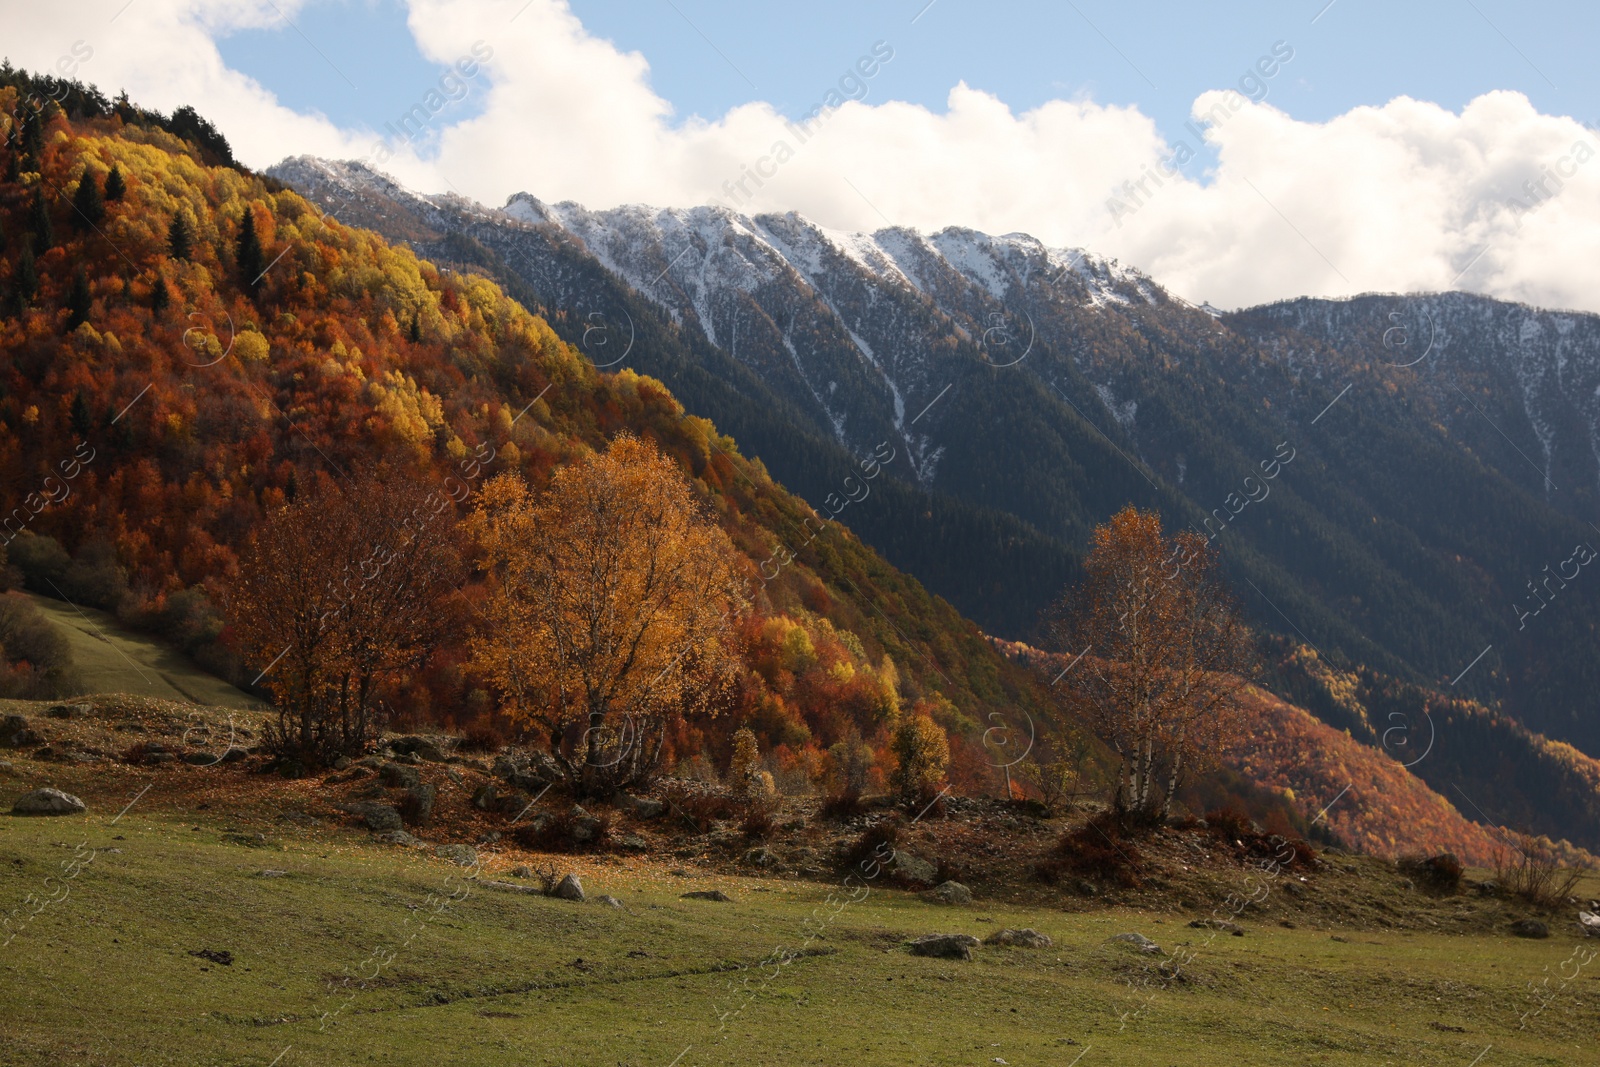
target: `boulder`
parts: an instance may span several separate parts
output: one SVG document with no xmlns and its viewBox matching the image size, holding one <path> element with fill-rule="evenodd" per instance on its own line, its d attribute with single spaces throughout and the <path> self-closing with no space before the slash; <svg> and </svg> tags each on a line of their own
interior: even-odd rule
<svg viewBox="0 0 1600 1067">
<path fill-rule="evenodd" d="M 393 739 L 389 742 L 389 748 L 399 755 L 416 757 L 417 759 L 432 762 L 445 762 L 445 755 L 439 743 L 430 738 L 418 736 L 406 736 Z"/>
<path fill-rule="evenodd" d="M 543 895 L 541 887 L 523 885 L 495 880 L 486 880 L 481 883 L 486 887 L 499 890 L 524 894 L 532 894 Z"/>
<path fill-rule="evenodd" d="M 971 935 L 959 934 L 929 934 L 917 938 L 910 942 L 910 951 L 913 955 L 936 958 L 971 960 L 971 948 L 980 944 L 979 940 Z"/>
<path fill-rule="evenodd" d="M 1192 928 L 1215 930 L 1228 933 L 1234 936 L 1243 936 L 1245 932 L 1243 928 L 1234 923 L 1224 920 L 1209 918 L 1202 918 L 1191 921 L 1188 925 Z"/>
<path fill-rule="evenodd" d="M 72 704 L 60 704 L 50 707 L 46 712 L 47 716 L 54 718 L 69 719 L 87 718 L 92 712 L 94 707 L 87 703 L 74 703 Z"/>
<path fill-rule="evenodd" d="M 389 762 L 382 765 L 379 771 L 380 780 L 383 784 L 392 788 L 415 788 L 421 785 L 420 773 L 412 767 L 407 766 L 393 762 Z"/>
<path fill-rule="evenodd" d="M 0 760 L 0 776 L 11 776 L 15 771 L 14 765 L 7 761 Z"/>
<path fill-rule="evenodd" d="M 923 899 L 939 903 L 955 905 L 963 905 L 972 903 L 972 895 L 969 889 L 961 883 L 952 880 L 944 882 L 933 889 L 920 894 Z"/>
<path fill-rule="evenodd" d="M 622 901 L 610 895 L 603 895 L 595 899 L 595 903 L 619 909 L 623 907 Z"/>
<path fill-rule="evenodd" d="M 1550 937 L 1547 925 L 1539 920 L 1529 919 L 1521 919 L 1512 923 L 1510 929 L 1515 936 L 1533 939 L 1542 939 Z"/>
<path fill-rule="evenodd" d="M 54 816 L 78 814 L 86 811 L 86 806 L 82 800 L 75 796 L 53 788 L 45 787 L 28 793 L 17 799 L 12 808 L 12 815 L 31 816 Z"/>
<path fill-rule="evenodd" d="M 508 873 L 511 877 L 524 879 L 533 877 L 535 872 L 526 863 L 512 867 Z"/>
<path fill-rule="evenodd" d="M 705 900 L 719 902 L 731 902 L 731 898 L 719 890 L 690 891 L 681 895 L 680 899 Z"/>
<path fill-rule="evenodd" d="M 29 719 L 19 714 L 9 714 L 0 719 L 0 746 L 15 748 L 31 747 L 44 743 L 44 738 L 30 726 Z"/>
<path fill-rule="evenodd" d="M 665 802 L 652 798 L 642 798 L 634 797 L 624 793 L 619 793 L 615 800 L 617 807 L 643 820 L 658 818 L 666 812 L 667 808 Z"/>
<path fill-rule="evenodd" d="M 931 863 L 903 850 L 895 850 L 889 865 L 893 874 L 905 880 L 922 883 L 930 886 L 936 884 L 938 880 L 937 868 Z"/>
<path fill-rule="evenodd" d="M 574 805 L 569 813 L 569 833 L 573 841 L 581 844 L 593 841 L 599 833 L 603 822 L 578 805 Z"/>
<path fill-rule="evenodd" d="M 395 829 L 375 834 L 373 839 L 377 842 L 405 847 L 418 847 L 424 843 L 404 830 Z"/>
<path fill-rule="evenodd" d="M 1051 947 L 1053 943 L 1051 938 L 1030 928 L 1004 929 L 996 931 L 983 940 L 990 945 L 1041 948 Z"/>
<path fill-rule="evenodd" d="M 1588 936 L 1600 937 L 1600 915 L 1580 910 L 1577 917 L 1580 926 Z"/>
<path fill-rule="evenodd" d="M 584 902 L 585 896 L 581 883 L 576 874 L 569 873 L 561 879 L 550 894 L 560 899 L 576 902 Z"/>
<path fill-rule="evenodd" d="M 745 853 L 743 860 L 746 864 L 760 868 L 768 868 L 774 866 L 778 861 L 776 854 L 770 849 L 764 846 L 750 849 Z"/>
<path fill-rule="evenodd" d="M 636 852 L 648 851 L 649 845 L 646 839 L 637 834 L 627 834 L 621 838 L 619 844 L 624 850 Z"/>
<path fill-rule="evenodd" d="M 476 849 L 469 845 L 463 844 L 442 844 L 435 847 L 435 855 L 442 859 L 446 859 L 459 865 L 468 867 L 477 865 L 478 859 Z"/>
<path fill-rule="evenodd" d="M 436 787 L 427 783 L 422 783 L 407 790 L 403 804 L 403 811 L 414 825 L 425 825 L 431 817 L 436 795 Z"/>
<path fill-rule="evenodd" d="M 361 818 L 369 830 L 380 833 L 403 830 L 404 824 L 399 812 L 393 806 L 370 802 L 345 805 L 342 810 Z"/>
<path fill-rule="evenodd" d="M 1148 954 L 1157 954 L 1161 952 L 1160 946 L 1141 934 L 1131 932 L 1115 935 L 1107 940 L 1113 942 L 1126 944 L 1140 952 Z"/>
</svg>

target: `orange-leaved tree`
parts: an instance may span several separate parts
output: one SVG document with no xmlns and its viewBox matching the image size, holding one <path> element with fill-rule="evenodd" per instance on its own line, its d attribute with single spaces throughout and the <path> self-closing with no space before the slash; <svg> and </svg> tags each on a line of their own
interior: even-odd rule
<svg viewBox="0 0 1600 1067">
<path fill-rule="evenodd" d="M 1058 632 L 1080 662 L 1062 676 L 1069 697 L 1121 759 L 1115 800 L 1118 810 L 1135 817 L 1154 818 L 1166 815 L 1183 780 L 1213 760 L 1238 722 L 1238 699 L 1253 669 L 1250 636 L 1223 581 L 1218 557 L 1205 538 L 1191 530 L 1164 537 L 1159 514 L 1127 507 L 1095 530 L 1082 585 L 1065 596 L 1054 611 Z"/>
<path fill-rule="evenodd" d="M 379 726 L 380 686 L 413 670 L 454 626 L 454 592 L 464 576 L 456 548 L 455 504 L 444 491 L 387 475 L 357 478 L 342 489 L 326 484 L 271 513 L 246 546 L 226 594 L 235 640 L 248 661 L 263 668 L 261 681 L 271 692 L 280 717 L 269 729 L 269 744 L 280 755 L 313 764 L 361 754 Z"/>
<path fill-rule="evenodd" d="M 689 483 L 676 464 L 647 441 L 621 435 L 609 448 L 557 469 L 546 492 L 535 497 L 519 477 L 505 474 L 486 484 L 472 522 L 481 547 L 480 563 L 491 579 L 487 628 L 473 643 L 474 665 L 502 691 L 510 716 L 538 728 L 549 742 L 548 769 L 579 795 L 603 795 L 647 777 L 658 764 L 668 723 L 688 711 L 715 711 L 714 697 L 734 675 L 734 624 L 746 604 L 732 546 L 723 531 L 701 513 Z"/>
</svg>

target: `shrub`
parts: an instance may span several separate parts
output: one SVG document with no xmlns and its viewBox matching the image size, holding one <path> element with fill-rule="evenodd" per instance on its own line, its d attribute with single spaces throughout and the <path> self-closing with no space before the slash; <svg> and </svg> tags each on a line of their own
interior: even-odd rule
<svg viewBox="0 0 1600 1067">
<path fill-rule="evenodd" d="M 472 723 L 464 733 L 460 746 L 463 751 L 479 753 L 495 753 L 504 749 L 508 741 L 504 734 L 493 722 L 486 719 L 479 719 Z"/>
<path fill-rule="evenodd" d="M 70 695 L 81 688 L 70 645 L 65 637 L 54 627 L 37 607 L 21 594 L 0 594 L 0 658 L 0 697 L 16 699 L 52 699 Z"/>
<path fill-rule="evenodd" d="M 1318 853 L 1308 842 L 1294 834 L 1269 834 L 1258 829 L 1249 816 L 1235 808 L 1224 808 L 1208 812 L 1206 818 L 1208 829 L 1221 844 L 1231 845 L 1241 858 L 1251 858 L 1261 860 L 1265 866 L 1274 866 L 1278 869 L 1308 868 L 1314 866 Z"/>
<path fill-rule="evenodd" d="M 695 834 L 709 832 L 714 821 L 734 818 L 744 814 L 743 806 L 732 796 L 719 792 L 696 788 L 687 782 L 671 782 L 662 788 L 658 795 L 668 806 L 669 825 L 680 826 Z"/>
<path fill-rule="evenodd" d="M 19 570 L 29 588 L 46 595 L 60 595 L 59 588 L 72 561 L 65 549 L 52 537 L 36 535 L 30 531 L 23 531 L 8 544 L 8 561 Z"/>
<path fill-rule="evenodd" d="M 1042 880 L 1053 883 L 1068 873 L 1082 877 L 1104 881 L 1126 888 L 1135 888 L 1143 883 L 1139 872 L 1142 855 L 1128 833 L 1124 822 L 1113 813 L 1105 812 L 1091 817 L 1084 825 L 1069 831 L 1062 836 L 1053 856 L 1036 866 L 1036 873 Z"/>
<path fill-rule="evenodd" d="M 948 740 L 944 731 L 928 715 L 914 715 L 907 718 L 896 730 L 892 744 L 893 751 L 899 762 L 893 776 L 893 786 L 903 802 L 911 804 L 933 793 L 944 779 L 948 769 L 950 757 Z"/>
<path fill-rule="evenodd" d="M 755 788 L 755 779 L 760 769 L 759 749 L 754 732 L 747 727 L 742 727 L 733 734 L 733 748 L 727 779 L 729 787 L 737 794 L 747 794 Z"/>
<path fill-rule="evenodd" d="M 1455 893 L 1460 885 L 1463 869 L 1459 859 L 1451 853 L 1446 852 L 1430 857 L 1415 855 L 1403 857 L 1397 861 L 1398 869 L 1412 879 L 1418 886 L 1426 891 L 1441 895 Z"/>
<path fill-rule="evenodd" d="M 1582 868 L 1561 869 L 1558 858 L 1546 842 L 1525 834 L 1505 830 L 1505 844 L 1497 846 L 1493 866 L 1495 880 L 1503 890 L 1538 907 L 1555 908 L 1565 903 L 1584 874 Z"/>
<path fill-rule="evenodd" d="M 866 874 L 874 862 L 881 865 L 892 855 L 898 842 L 901 828 L 897 818 L 888 818 L 868 827 L 845 851 L 844 858 L 847 865 Z"/>
<path fill-rule="evenodd" d="M 873 750 L 853 731 L 849 736 L 831 746 L 828 751 L 829 772 L 828 777 L 833 792 L 840 793 L 853 792 L 859 797 L 868 787 L 875 760 Z"/>
<path fill-rule="evenodd" d="M 603 811 L 590 815 L 598 824 L 589 840 L 579 842 L 572 834 L 577 821 L 572 810 L 551 814 L 539 821 L 517 827 L 512 833 L 513 839 L 520 845 L 531 850 L 556 853 L 591 852 L 609 847 L 613 826 L 611 816 Z"/>
<path fill-rule="evenodd" d="M 860 791 L 846 787 L 825 797 L 820 813 L 823 818 L 842 822 L 860 815 L 865 811 Z"/>
</svg>

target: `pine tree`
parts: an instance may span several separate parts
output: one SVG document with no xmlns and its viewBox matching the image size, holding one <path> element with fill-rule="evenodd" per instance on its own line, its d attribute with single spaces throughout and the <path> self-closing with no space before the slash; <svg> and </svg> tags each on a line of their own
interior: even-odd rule
<svg viewBox="0 0 1600 1067">
<path fill-rule="evenodd" d="M 95 228 L 104 217 L 105 211 L 104 202 L 98 181 L 93 173 L 85 166 L 73 199 L 74 212 L 72 218 L 73 226 L 81 232 Z"/>
<path fill-rule="evenodd" d="M 30 302 L 38 290 L 38 278 L 34 255 L 30 246 L 24 244 L 20 254 L 15 276 L 15 288 L 19 305 L 24 306 Z"/>
<path fill-rule="evenodd" d="M 70 313 L 67 326 L 69 332 L 88 320 L 92 307 L 92 296 L 85 272 L 80 268 L 75 274 L 67 302 Z"/>
<path fill-rule="evenodd" d="M 125 182 L 120 169 L 117 165 L 112 165 L 106 179 L 104 193 L 104 199 L 108 202 L 118 202 L 122 200 L 126 190 Z"/>
<path fill-rule="evenodd" d="M 38 165 L 43 149 L 43 139 L 42 118 L 38 109 L 29 109 L 24 117 L 22 124 L 22 151 L 27 154 L 35 165 L 33 169 L 38 169 Z"/>
<path fill-rule="evenodd" d="M 35 254 L 41 255 L 54 245 L 53 228 L 48 204 L 45 200 L 43 188 L 36 189 L 30 215 L 30 226 L 34 239 L 33 243 Z"/>
<path fill-rule="evenodd" d="M 151 295 L 151 309 L 155 316 L 160 317 L 170 303 L 170 294 L 167 284 L 164 279 L 158 277 L 153 284 Z"/>
<path fill-rule="evenodd" d="M 80 390 L 74 394 L 70 410 L 70 419 L 73 430 L 81 440 L 87 440 L 92 426 L 92 416 Z"/>
<path fill-rule="evenodd" d="M 190 259 L 192 252 L 192 235 L 184 213 L 180 210 L 174 216 L 169 228 L 168 238 L 169 252 L 173 258 L 184 260 Z"/>
<path fill-rule="evenodd" d="M 242 215 L 237 242 L 236 261 L 240 283 L 252 297 L 257 292 L 265 266 L 264 255 L 256 233 L 253 206 L 247 205 Z"/>
<path fill-rule="evenodd" d="M 419 319 L 418 313 L 414 312 L 413 317 L 410 323 L 408 333 L 408 338 L 412 343 L 416 343 L 420 342 L 421 338 Z"/>
</svg>

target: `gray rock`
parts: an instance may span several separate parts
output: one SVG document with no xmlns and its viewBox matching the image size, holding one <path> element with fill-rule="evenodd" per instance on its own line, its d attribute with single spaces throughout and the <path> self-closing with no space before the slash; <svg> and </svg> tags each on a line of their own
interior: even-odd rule
<svg viewBox="0 0 1600 1067">
<path fill-rule="evenodd" d="M 417 847 L 423 845 L 422 841 L 400 828 L 387 831 L 374 834 L 374 840 L 381 843 L 395 845 L 403 847 Z"/>
<path fill-rule="evenodd" d="M 578 805 L 574 805 L 569 813 L 569 832 L 573 841 L 581 844 L 593 841 L 599 832 L 603 822 Z"/>
<path fill-rule="evenodd" d="M 477 864 L 478 860 L 476 849 L 469 845 L 463 844 L 442 844 L 435 847 L 435 855 L 460 865 L 469 867 Z"/>
<path fill-rule="evenodd" d="M 779 863 L 778 858 L 772 850 L 764 846 L 750 849 L 744 854 L 743 861 L 747 864 L 760 868 L 769 868 Z"/>
<path fill-rule="evenodd" d="M 961 883 L 953 881 L 946 881 L 933 889 L 920 894 L 923 899 L 944 904 L 959 905 L 971 904 L 972 900 L 972 895 L 969 889 Z"/>
<path fill-rule="evenodd" d="M 936 884 L 938 879 L 936 866 L 931 863 L 903 850 L 896 850 L 893 854 L 889 867 L 895 875 L 906 880 L 923 883 L 930 886 Z"/>
<path fill-rule="evenodd" d="M 628 851 L 640 852 L 647 851 L 649 847 L 648 843 L 645 838 L 637 834 L 629 834 L 622 837 L 619 843 L 622 848 Z"/>
<path fill-rule="evenodd" d="M 690 891 L 681 895 L 680 899 L 704 900 L 718 902 L 731 902 L 731 898 L 719 890 Z"/>
<path fill-rule="evenodd" d="M 430 762 L 445 762 L 446 756 L 440 743 L 430 738 L 418 736 L 407 736 L 393 739 L 389 743 L 389 748 L 401 756 L 411 756 Z"/>
<path fill-rule="evenodd" d="M 1210 918 L 1193 919 L 1188 925 L 1192 928 L 1216 930 L 1222 932 L 1228 933 L 1234 936 L 1243 936 L 1245 932 L 1243 928 L 1236 924 L 1229 921 Z"/>
<path fill-rule="evenodd" d="M 1534 939 L 1542 939 L 1550 937 L 1547 925 L 1541 921 L 1530 919 L 1520 919 L 1511 924 L 1511 931 L 1515 936 Z"/>
<path fill-rule="evenodd" d="M 584 902 L 585 896 L 581 882 L 575 874 L 567 873 L 552 891 L 551 895 L 561 899 L 576 902 Z"/>
<path fill-rule="evenodd" d="M 28 793 L 17 799 L 12 808 L 12 815 L 33 816 L 53 816 L 79 814 L 86 811 L 86 806 L 82 800 L 75 796 L 53 788 L 45 787 Z"/>
<path fill-rule="evenodd" d="M 14 765 L 7 761 L 0 760 L 0 775 L 9 776 L 15 773 Z"/>
<path fill-rule="evenodd" d="M 1156 954 L 1161 952 L 1160 946 L 1141 934 L 1131 932 L 1115 935 L 1108 940 L 1112 942 L 1124 943 L 1143 953 L 1150 954 Z"/>
<path fill-rule="evenodd" d="M 627 794 L 618 794 L 616 801 L 617 806 L 638 818 L 647 820 L 657 818 L 666 812 L 667 806 L 664 802 L 653 798 L 640 798 L 631 796 Z"/>
<path fill-rule="evenodd" d="M 1485 880 L 1476 884 L 1476 891 L 1483 896 L 1495 896 L 1499 894 L 1500 890 L 1499 884 L 1492 880 Z"/>
<path fill-rule="evenodd" d="M 420 773 L 413 768 L 392 762 L 382 764 L 379 773 L 380 779 L 384 785 L 395 788 L 417 788 L 421 783 Z"/>
<path fill-rule="evenodd" d="M 392 806 L 370 802 L 344 806 L 344 810 L 362 819 L 369 830 L 380 833 L 403 830 L 404 823 L 398 811 Z"/>
<path fill-rule="evenodd" d="M 431 817 L 437 790 L 432 784 L 424 783 L 406 790 L 406 807 L 414 825 L 425 825 Z"/>
<path fill-rule="evenodd" d="M 971 948 L 980 944 L 979 940 L 971 935 L 959 934 L 931 934 L 919 937 L 910 942 L 910 951 L 913 955 L 936 958 L 971 960 Z"/>
<path fill-rule="evenodd" d="M 533 877 L 535 872 L 526 864 L 514 866 L 508 873 L 512 877 L 525 879 Z"/>
<path fill-rule="evenodd" d="M 222 835 L 222 840 L 226 843 L 239 845 L 254 848 L 264 848 L 271 847 L 273 843 L 263 833 L 235 832 L 227 832 Z"/>
<path fill-rule="evenodd" d="M 15 748 L 29 747 L 44 744 L 44 737 L 32 728 L 28 719 L 20 714 L 9 714 L 0 719 L 0 746 Z"/>
<path fill-rule="evenodd" d="M 333 769 L 337 771 L 343 771 L 347 770 L 351 767 L 352 762 L 348 756 L 340 756 L 333 763 Z"/>
<path fill-rule="evenodd" d="M 523 885 L 495 880 L 485 880 L 481 883 L 486 887 L 499 890 L 524 894 L 543 895 L 541 887 Z"/>
<path fill-rule="evenodd" d="M 93 712 L 93 706 L 87 703 L 75 703 L 73 704 L 61 704 L 50 707 L 45 713 L 51 718 L 71 719 L 86 718 Z"/>
<path fill-rule="evenodd" d="M 272 878 L 284 877 L 288 874 L 285 870 L 271 869 L 264 869 L 257 872 L 257 877 Z"/>
<path fill-rule="evenodd" d="M 623 907 L 622 901 L 610 895 L 603 895 L 595 899 L 595 903 L 619 909 Z"/>
<path fill-rule="evenodd" d="M 983 940 L 990 945 L 1041 948 L 1051 947 L 1053 943 L 1050 937 L 1030 928 L 1004 929 L 996 931 Z"/>
<path fill-rule="evenodd" d="M 489 811 L 494 809 L 498 800 L 496 785 L 490 781 L 480 786 L 474 793 L 471 800 L 472 806 L 481 811 Z"/>
<path fill-rule="evenodd" d="M 1600 937 L 1600 915 L 1580 910 L 1577 917 L 1578 923 L 1587 936 Z"/>
</svg>

